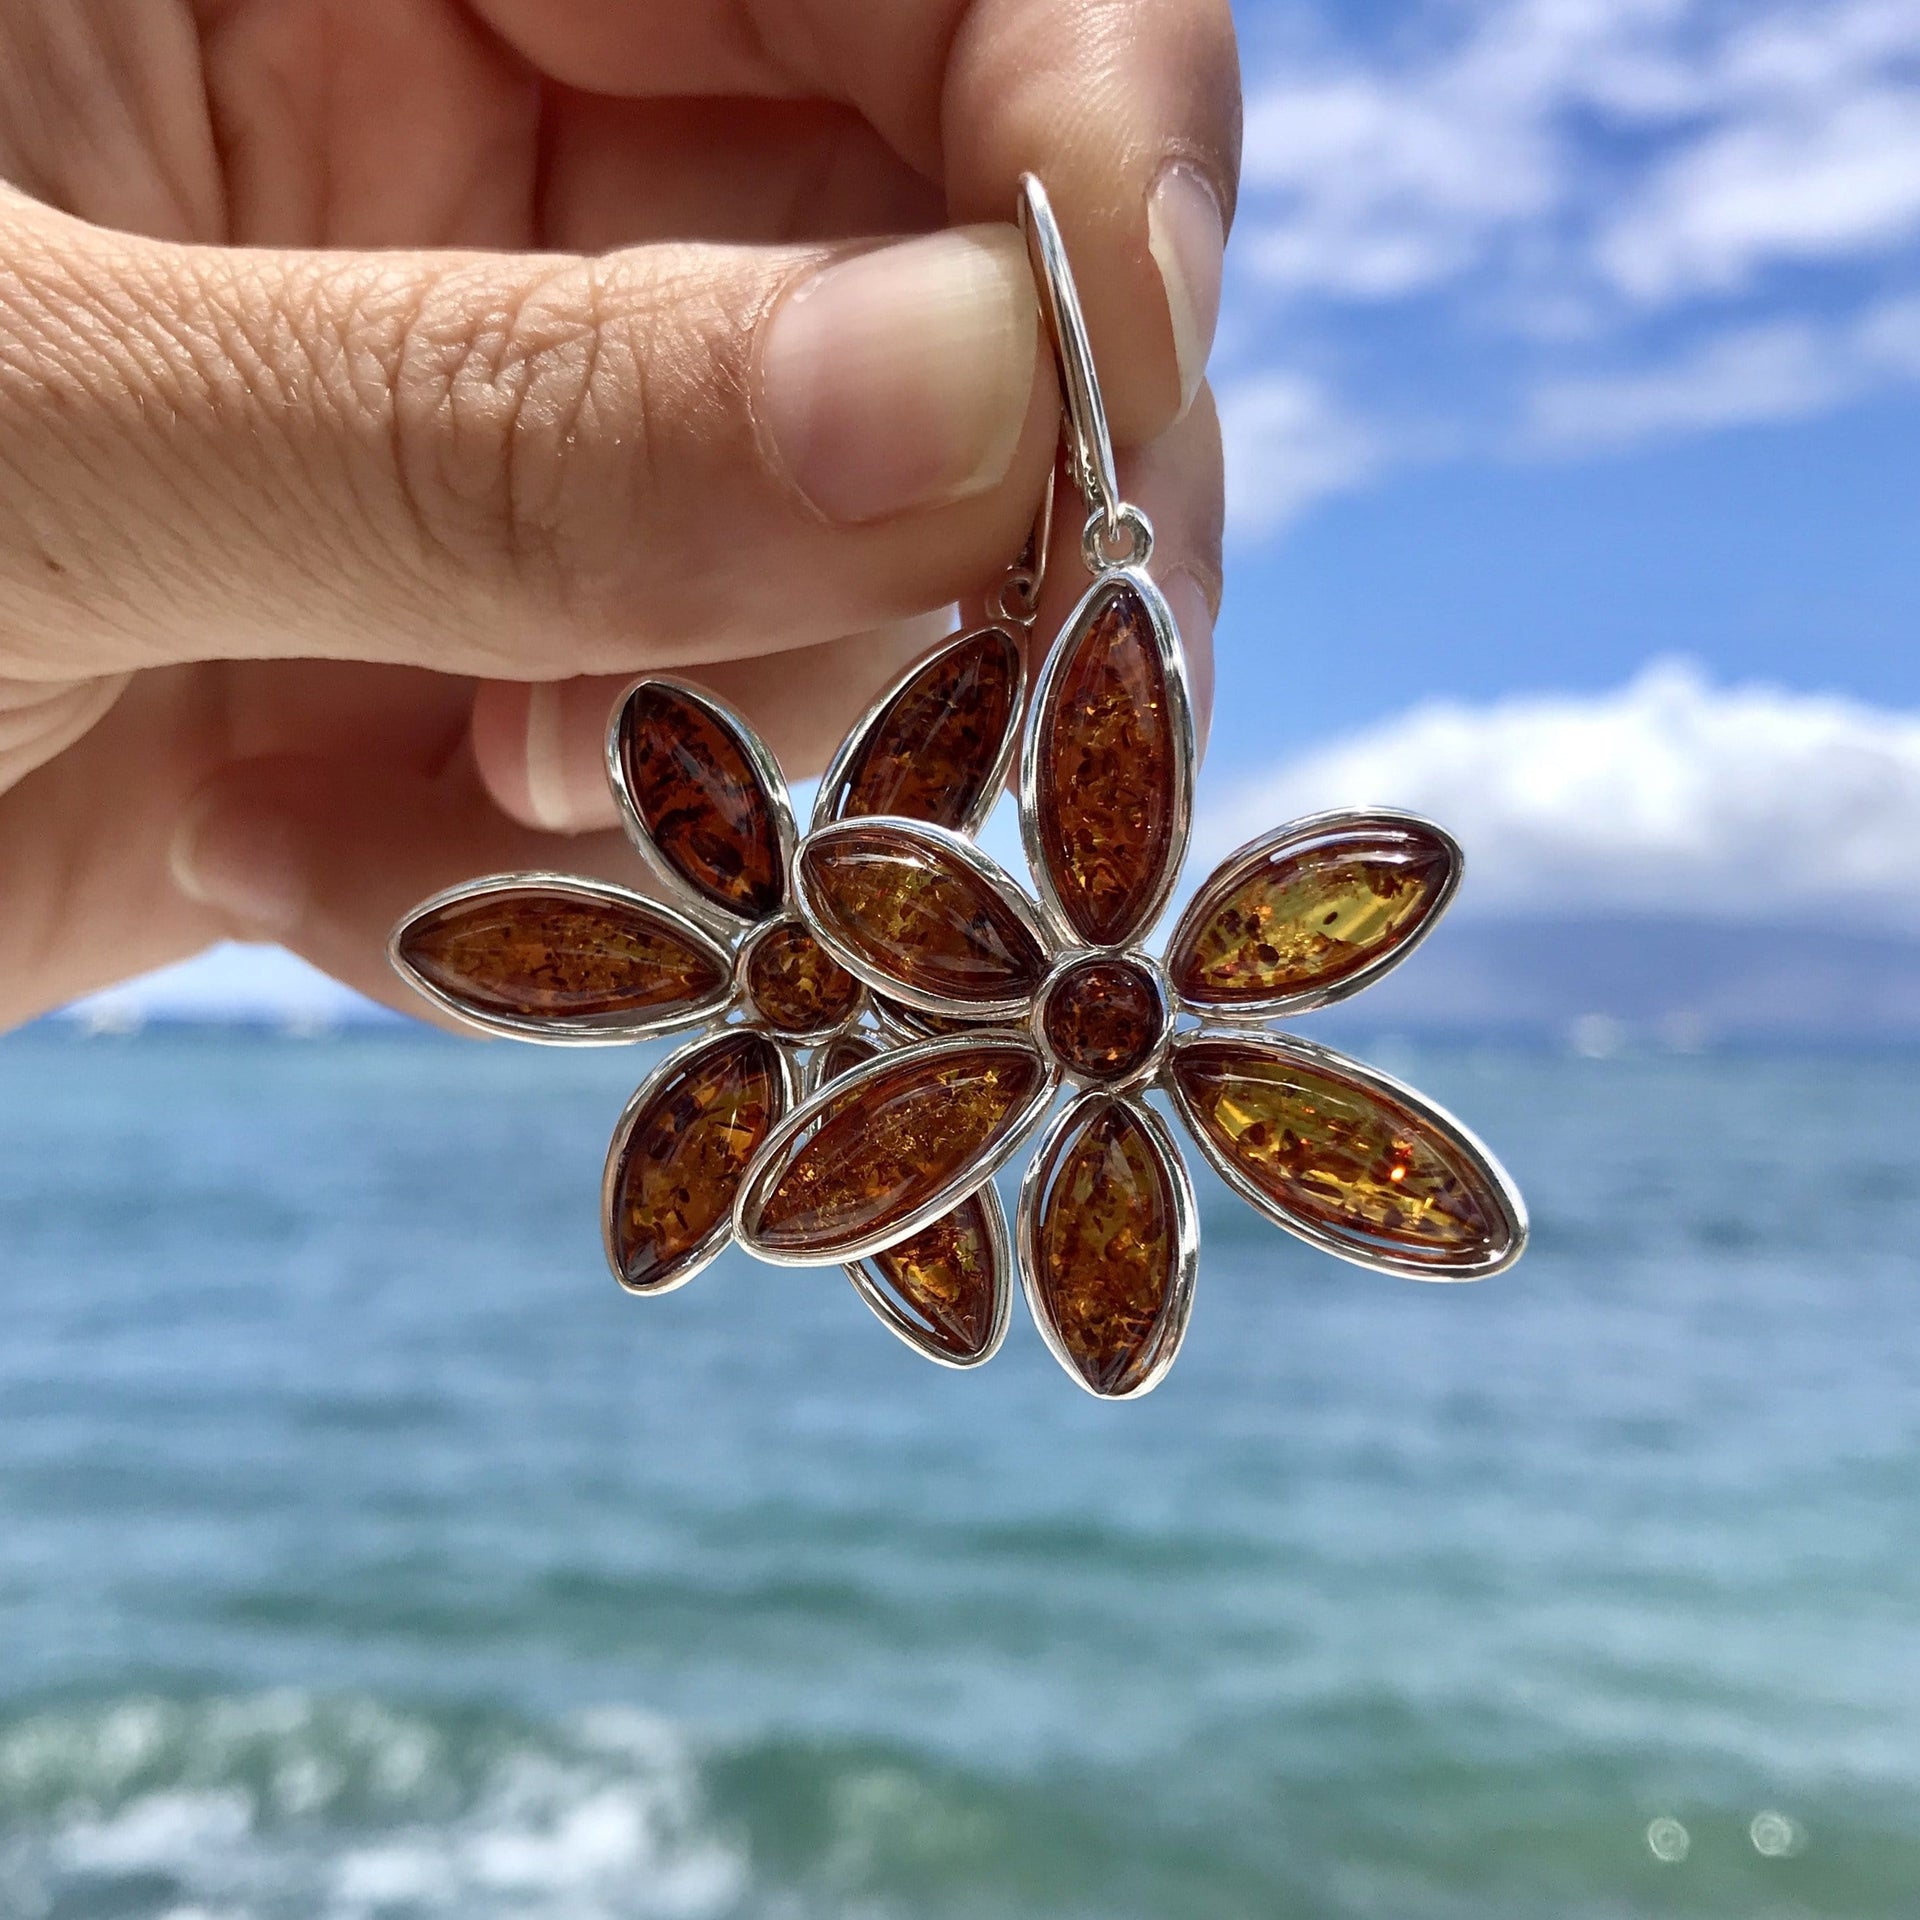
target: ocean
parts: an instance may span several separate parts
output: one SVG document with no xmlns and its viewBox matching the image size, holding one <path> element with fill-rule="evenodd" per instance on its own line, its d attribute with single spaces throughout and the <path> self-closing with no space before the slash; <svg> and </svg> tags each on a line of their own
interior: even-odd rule
<svg viewBox="0 0 1920 1920">
<path fill-rule="evenodd" d="M 92 1040 L 46 1026 L 0 1041 L 0 1911 L 13 1920 L 1388 1920 L 1868 1920 L 1920 1911 L 1920 1193 L 1912 1054 L 1576 1057 L 1383 1042 L 1371 1055 L 1456 1109 L 1498 1146 L 1531 1197 L 1536 1239 L 1517 1270 L 1474 1287 L 1424 1287 L 1347 1268 L 1264 1226 L 1203 1179 L 1203 1270 L 1187 1349 L 1149 1401 L 1103 1406 L 1076 1392 L 1024 1321 L 980 1374 L 927 1367 L 872 1321 L 841 1274 L 724 1260 L 670 1299 L 628 1300 L 604 1273 L 594 1212 L 606 1133 L 649 1055 L 524 1049 L 379 1030 L 308 1041 L 190 1028 Z"/>
</svg>

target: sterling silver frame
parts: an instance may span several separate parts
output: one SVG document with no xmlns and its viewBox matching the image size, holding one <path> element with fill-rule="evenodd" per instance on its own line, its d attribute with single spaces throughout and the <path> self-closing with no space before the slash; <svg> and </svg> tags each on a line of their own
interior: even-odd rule
<svg viewBox="0 0 1920 1920">
<path fill-rule="evenodd" d="M 921 656 L 863 710 L 822 774 L 810 821 L 811 833 L 838 823 L 839 811 L 854 764 L 877 727 L 909 685 L 946 657 L 987 634 L 996 634 L 1005 642 L 1012 661 L 1012 698 L 1002 739 L 979 798 L 963 820 L 959 831 L 969 835 L 979 832 L 1004 789 L 1018 744 L 1025 708 L 1027 680 L 1024 651 L 1003 625 L 996 621 L 952 635 Z"/>
<path fill-rule="evenodd" d="M 1259 863 L 1289 843 L 1298 842 L 1302 849 L 1342 829 L 1372 827 L 1394 830 L 1416 829 L 1442 842 L 1451 857 L 1448 876 L 1418 927 L 1355 972 L 1324 987 L 1229 1003 L 1199 1002 L 1180 996 L 1180 1007 L 1203 1021 L 1231 1024 L 1268 1021 L 1303 1014 L 1338 1003 L 1368 987 L 1411 955 L 1435 928 L 1458 892 L 1464 870 L 1464 853 L 1454 836 L 1423 816 L 1396 809 L 1332 809 L 1302 817 L 1250 840 L 1226 856 L 1194 895 L 1166 941 L 1169 974 L 1185 942 Z"/>
<path fill-rule="evenodd" d="M 643 1288 L 629 1284 L 619 1263 L 613 1230 L 618 1173 L 624 1152 L 638 1119 L 662 1088 L 707 1050 L 751 1035 L 766 1044 L 778 1060 L 782 1103 L 781 1124 L 799 1102 L 799 1079 L 792 1053 L 768 1035 L 735 1025 L 705 1033 L 677 1048 L 656 1066 L 625 1104 L 615 1126 L 604 1163 L 601 1190 L 602 1244 L 609 1268 L 623 1291 L 636 1297 L 652 1298 L 678 1290 L 710 1265 L 733 1239 L 733 1215 L 731 1210 L 719 1219 L 706 1237 L 669 1266 L 665 1280 Z"/>
<path fill-rule="evenodd" d="M 1171 1043 L 1175 1016 L 1181 1006 L 1160 960 L 1139 947 L 1073 946 L 1059 951 L 1033 999 L 1029 1023 L 1038 1045 L 1066 1084 L 1076 1089 L 1118 1097 L 1154 1085 Z M 1160 1032 L 1151 1052 L 1134 1072 L 1117 1081 L 1100 1081 L 1072 1070 L 1056 1053 L 1044 1028 L 1048 1002 L 1060 979 L 1093 960 L 1122 963 L 1148 977 L 1159 1002 Z"/>
<path fill-rule="evenodd" d="M 1530 1229 L 1524 1199 L 1499 1162 L 1463 1122 L 1406 1083 L 1325 1046 L 1285 1033 L 1252 1034 L 1242 1028 L 1201 1027 L 1176 1035 L 1161 1081 L 1196 1147 L 1225 1183 L 1265 1218 L 1312 1245 L 1356 1265 L 1429 1282 L 1478 1280 L 1511 1266 L 1523 1253 Z M 1185 1095 L 1176 1070 L 1182 1056 L 1197 1045 L 1224 1040 L 1244 1049 L 1262 1050 L 1359 1085 L 1364 1090 L 1412 1109 L 1476 1167 L 1496 1197 L 1509 1233 L 1506 1246 L 1483 1261 L 1439 1266 L 1397 1256 L 1387 1249 L 1355 1246 L 1311 1221 L 1283 1210 L 1229 1157 L 1219 1149 Z"/>
<path fill-rule="evenodd" d="M 446 889 L 417 904 L 391 931 L 387 944 L 388 960 L 400 978 L 438 1010 L 474 1031 L 552 1046 L 620 1046 L 680 1031 L 716 1018 L 732 1004 L 735 991 L 732 954 L 709 927 L 672 905 L 618 884 L 581 876 L 535 871 L 481 877 Z M 416 970 L 400 951 L 404 935 L 418 921 L 445 908 L 488 897 L 533 892 L 562 894 L 621 906 L 665 924 L 720 969 L 725 983 L 712 995 L 697 1002 L 683 1002 L 652 1018 L 610 1013 L 579 1020 L 485 1013 L 456 1000 Z"/>
<path fill-rule="evenodd" d="M 775 1027 L 760 1014 L 748 990 L 747 977 L 753 951 L 765 940 L 783 929 L 798 927 L 812 938 L 812 928 L 791 905 L 749 926 L 741 936 L 732 956 L 736 999 L 745 1026 L 761 1032 L 787 1048 L 817 1048 L 856 1026 L 870 999 L 863 982 L 849 1014 L 827 1026 L 795 1033 Z"/>
<path fill-rule="evenodd" d="M 972 841 L 951 830 L 901 817 L 878 815 L 834 822 L 809 833 L 802 852 L 831 844 L 835 838 L 882 827 L 945 855 L 990 886 L 1029 931 L 1050 967 L 1061 943 L 1018 881 Z M 878 995 L 913 1008 L 951 1018 L 988 1022 L 1026 1018 L 1032 992 L 980 1001 L 963 1001 L 916 989 L 886 973 L 840 939 L 825 922 L 808 887 L 803 860 L 796 858 L 790 879 L 794 903 L 822 948 Z"/>
<path fill-rule="evenodd" d="M 841 1264 L 857 1294 L 885 1327 L 918 1355 L 950 1370 L 967 1371 L 984 1364 L 998 1353 L 1009 1329 L 1014 1282 L 1011 1236 L 998 1190 L 991 1179 L 953 1203 L 948 1212 L 972 1199 L 980 1199 L 987 1226 L 993 1281 L 993 1314 L 987 1342 L 977 1355 L 960 1357 L 936 1346 L 901 1313 L 885 1285 L 869 1266 L 875 1254 Z"/>
<path fill-rule="evenodd" d="M 744 1249 L 770 1264 L 799 1267 L 852 1264 L 912 1236 L 990 1180 L 1024 1146 L 1043 1119 L 1059 1088 L 1059 1077 L 1029 1033 L 1016 1027 L 988 1027 L 881 1053 L 841 1074 L 802 1102 L 762 1144 L 737 1195 L 733 1214 L 735 1238 Z M 827 1253 L 797 1256 L 763 1247 L 751 1224 L 782 1171 L 785 1152 L 834 1102 L 859 1095 L 874 1078 L 951 1056 L 1002 1046 L 1031 1054 L 1040 1070 L 1036 1088 L 997 1141 L 973 1157 L 920 1206 L 895 1224 Z"/>
<path fill-rule="evenodd" d="M 1113 945 L 1126 946 L 1141 939 L 1156 925 L 1176 887 L 1189 849 L 1197 748 L 1185 652 L 1169 606 L 1141 564 L 1108 568 L 1097 575 L 1063 626 L 1036 679 L 1021 752 L 1018 792 L 1021 833 L 1040 908 L 1056 946 L 1093 944 L 1075 928 L 1056 889 L 1040 823 L 1040 780 L 1049 745 L 1061 674 L 1086 633 L 1109 601 L 1128 589 L 1138 594 L 1147 612 L 1167 698 L 1167 719 L 1174 763 L 1173 816 L 1167 854 L 1153 890 L 1133 922 Z"/>
<path fill-rule="evenodd" d="M 1055 1115 L 1038 1142 L 1021 1180 L 1018 1208 L 1019 1276 L 1030 1314 L 1052 1356 L 1081 1389 L 1099 1400 L 1120 1401 L 1140 1398 L 1158 1386 L 1176 1358 L 1190 1319 L 1197 1280 L 1199 1240 L 1197 1213 L 1190 1180 L 1177 1142 L 1161 1117 L 1142 1099 L 1091 1089 L 1076 1096 Z M 1173 1277 L 1142 1378 L 1124 1393 L 1104 1394 L 1088 1382 L 1067 1351 L 1042 1298 L 1037 1245 L 1041 1209 L 1062 1152 L 1072 1138 L 1110 1104 L 1123 1107 L 1146 1131 L 1168 1176 L 1175 1238 Z"/>
<path fill-rule="evenodd" d="M 777 868 L 784 894 L 778 912 L 791 909 L 791 866 L 799 837 L 789 789 L 777 760 L 738 710 L 694 681 L 678 675 L 657 673 L 639 676 L 626 687 L 615 704 L 603 738 L 604 765 L 626 834 L 651 872 L 681 901 L 715 930 L 735 933 L 773 915 L 753 916 L 709 898 L 677 871 L 655 844 L 629 788 L 620 744 L 625 715 L 636 696 L 648 687 L 664 687 L 686 698 L 736 737 L 767 801 L 775 829 Z"/>
</svg>

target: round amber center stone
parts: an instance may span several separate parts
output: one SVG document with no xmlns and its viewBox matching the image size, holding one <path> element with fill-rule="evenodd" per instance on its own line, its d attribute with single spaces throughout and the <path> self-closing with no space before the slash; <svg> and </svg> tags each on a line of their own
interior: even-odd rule
<svg viewBox="0 0 1920 1920">
<path fill-rule="evenodd" d="M 791 922 L 775 927 L 755 943 L 746 961 L 745 989 L 752 1006 L 774 1031 L 792 1035 L 815 1033 L 837 1026 L 853 1013 L 859 994 L 859 982 L 826 953 L 804 927 Z"/>
<path fill-rule="evenodd" d="M 1061 1064 L 1073 1074 L 1099 1083 L 1126 1079 L 1149 1059 L 1161 1038 L 1165 1020 L 1163 1001 L 1151 977 L 1133 962 L 1111 959 L 1089 959 L 1063 972 L 1048 994 L 1042 1019 L 1046 1040 Z"/>
</svg>

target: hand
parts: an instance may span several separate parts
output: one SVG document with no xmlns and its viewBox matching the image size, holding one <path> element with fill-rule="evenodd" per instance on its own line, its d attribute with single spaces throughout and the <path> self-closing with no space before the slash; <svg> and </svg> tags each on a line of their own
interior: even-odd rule
<svg viewBox="0 0 1920 1920">
<path fill-rule="evenodd" d="M 1057 399 L 1012 212 L 1022 169 L 1045 179 L 1071 247 L 1131 493 L 1156 519 L 1158 574 L 1194 647 L 1202 687 L 1218 581 L 1218 436 L 1202 381 L 1238 151 L 1238 81 L 1226 0 L 323 0 L 15 0 L 0 18 L 0 283 L 0 1026 L 227 937 L 278 939 L 350 983 L 386 997 L 385 930 L 416 898 L 462 877 L 527 865 L 636 877 L 601 786 L 599 738 L 614 687 L 646 667 L 686 667 L 744 707 L 796 775 L 818 768 L 852 714 L 928 637 L 927 611 L 988 589 L 1024 539 L 1057 437 Z M 1039 631 L 1052 632 L 1073 582 L 1058 568 Z"/>
</svg>

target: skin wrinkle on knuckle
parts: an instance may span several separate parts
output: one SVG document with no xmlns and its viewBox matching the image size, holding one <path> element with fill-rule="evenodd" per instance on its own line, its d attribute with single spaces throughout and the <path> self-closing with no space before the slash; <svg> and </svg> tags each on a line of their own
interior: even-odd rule
<svg viewBox="0 0 1920 1920">
<path fill-rule="evenodd" d="M 633 330 L 609 303 L 603 262 L 571 259 L 503 284 L 497 263 L 457 267 L 430 283 L 401 331 L 390 377 L 394 411 L 393 444 L 401 484 L 425 537 L 459 564 L 567 612 L 580 581 L 616 568 L 634 523 L 632 475 L 646 466 L 646 354 L 628 337 Z"/>
</svg>

